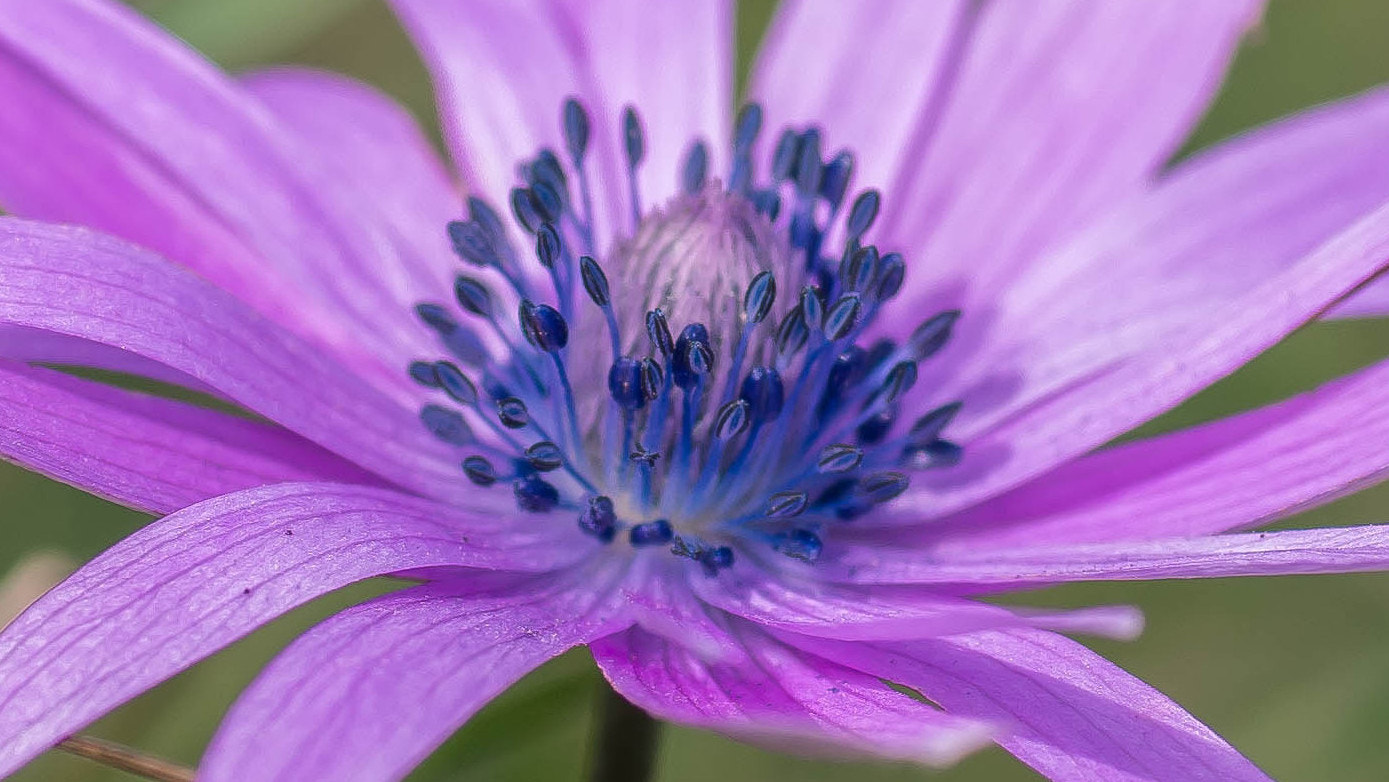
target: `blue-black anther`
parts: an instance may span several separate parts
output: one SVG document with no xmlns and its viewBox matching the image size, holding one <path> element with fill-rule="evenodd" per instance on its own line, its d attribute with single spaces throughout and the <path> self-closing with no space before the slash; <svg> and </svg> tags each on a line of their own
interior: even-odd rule
<svg viewBox="0 0 1389 782">
<path fill-rule="evenodd" d="M 674 537 L 673 528 L 665 518 L 652 521 L 636 524 L 629 531 L 629 539 L 632 546 L 639 547 L 669 544 Z"/>
<path fill-rule="evenodd" d="M 663 386 L 661 365 L 653 359 L 646 357 L 639 362 L 641 390 L 648 401 L 655 400 L 661 395 Z"/>
<path fill-rule="evenodd" d="M 640 163 L 644 157 L 645 151 L 644 135 L 640 119 L 635 109 L 631 106 L 627 106 L 623 113 L 623 140 L 627 163 L 630 168 L 635 169 Z"/>
<path fill-rule="evenodd" d="M 412 361 L 408 368 L 409 375 L 415 382 L 422 386 L 429 388 L 438 388 L 440 384 L 432 362 L 424 361 Z"/>
<path fill-rule="evenodd" d="M 541 264 L 548 269 L 553 269 L 558 261 L 561 251 L 561 240 L 552 222 L 546 222 L 541 225 L 536 233 L 536 255 Z"/>
<path fill-rule="evenodd" d="M 920 470 L 955 466 L 963 457 L 963 447 L 955 443 L 944 439 L 936 439 L 925 443 L 917 444 L 910 443 L 904 447 L 903 464 L 910 468 Z"/>
<path fill-rule="evenodd" d="M 466 311 L 484 317 L 491 317 L 493 310 L 491 295 L 489 289 L 480 280 L 464 275 L 460 275 L 455 278 L 454 289 L 455 297 L 461 307 Z"/>
<path fill-rule="evenodd" d="M 588 145 L 589 135 L 589 121 L 587 113 L 581 104 L 575 99 L 571 97 L 564 101 L 562 122 L 566 145 L 571 158 L 577 167 L 584 157 Z"/>
<path fill-rule="evenodd" d="M 818 330 L 823 326 L 824 310 L 824 300 L 820 288 L 813 286 L 804 286 L 801 291 L 800 304 L 801 315 L 807 327 L 812 330 Z"/>
<path fill-rule="evenodd" d="M 542 148 L 538 154 L 536 159 L 529 168 L 530 180 L 532 185 L 543 182 L 553 189 L 563 199 L 567 198 L 568 184 L 566 175 L 555 153 L 550 148 Z"/>
<path fill-rule="evenodd" d="M 824 331 L 827 338 L 831 340 L 839 340 L 849 335 L 858 324 L 861 312 L 861 300 L 857 294 L 850 293 L 840 298 L 829 310 L 825 318 Z"/>
<path fill-rule="evenodd" d="M 880 271 L 877 277 L 874 294 L 878 300 L 883 301 L 890 299 L 899 292 L 904 282 L 906 269 L 901 255 L 897 253 L 889 253 L 881 257 L 880 266 Z"/>
<path fill-rule="evenodd" d="M 912 426 L 908 434 L 908 444 L 923 445 L 936 440 L 961 409 L 963 402 L 955 401 L 938 407 L 921 416 Z"/>
<path fill-rule="evenodd" d="M 880 394 L 881 399 L 889 404 L 896 401 L 915 384 L 918 376 L 918 369 L 915 361 L 901 361 L 893 366 L 889 371 L 881 387 Z"/>
<path fill-rule="evenodd" d="M 846 150 L 838 153 L 830 162 L 825 165 L 821 175 L 819 194 L 834 209 L 838 209 L 842 202 L 852 175 L 854 160 L 853 155 Z"/>
<path fill-rule="evenodd" d="M 870 245 L 856 249 L 849 257 L 845 264 L 841 265 L 840 275 L 844 285 L 850 290 L 862 292 L 869 290 L 876 276 L 879 272 L 880 261 L 879 252 L 876 246 Z"/>
<path fill-rule="evenodd" d="M 589 256 L 585 255 L 580 257 L 580 272 L 584 288 L 591 300 L 599 307 L 606 307 L 610 302 L 610 291 L 608 279 L 597 261 Z"/>
<path fill-rule="evenodd" d="M 795 173 L 799 143 L 799 135 L 791 129 L 785 129 L 780 136 L 773 155 L 771 175 L 774 181 L 783 182 L 791 179 Z"/>
<path fill-rule="evenodd" d="M 884 503 L 899 496 L 908 488 L 909 480 L 907 476 L 899 472 L 892 471 L 872 474 L 865 477 L 856 485 L 856 493 L 861 497 L 873 503 Z"/>
<path fill-rule="evenodd" d="M 896 418 L 896 407 L 890 407 L 874 414 L 865 420 L 857 427 L 855 432 L 858 443 L 864 446 L 870 446 L 880 443 L 889 432 Z"/>
<path fill-rule="evenodd" d="M 623 409 L 633 411 L 639 409 L 645 405 L 647 398 L 642 387 L 641 363 L 631 357 L 620 357 L 612 364 L 608 376 L 608 387 L 613 400 Z"/>
<path fill-rule="evenodd" d="M 494 240 L 480 223 L 471 221 L 452 221 L 447 224 L 446 229 L 453 249 L 458 256 L 467 263 L 481 267 L 496 266 L 499 260 Z"/>
<path fill-rule="evenodd" d="M 446 334 L 458 328 L 458 323 L 448 311 L 441 305 L 430 303 L 421 303 L 416 305 L 415 310 L 418 317 L 430 327 L 441 333 Z"/>
<path fill-rule="evenodd" d="M 533 196 L 528 188 L 518 187 L 511 190 L 510 197 L 510 203 L 514 217 L 519 225 L 529 233 L 535 233 L 543 222 Z"/>
<path fill-rule="evenodd" d="M 802 491 L 785 491 L 775 493 L 768 498 L 765 515 L 774 518 L 787 518 L 799 515 L 807 508 L 809 500 L 807 492 Z"/>
<path fill-rule="evenodd" d="M 711 549 L 707 549 L 700 561 L 709 575 L 713 575 L 720 569 L 726 569 L 732 566 L 734 562 L 734 552 L 729 546 L 720 546 Z"/>
<path fill-rule="evenodd" d="M 540 441 L 526 448 L 525 455 L 527 462 L 536 470 L 540 472 L 549 472 L 559 468 L 564 464 L 563 452 L 555 443 L 548 441 Z"/>
<path fill-rule="evenodd" d="M 796 529 L 777 535 L 772 543 L 776 551 L 789 557 L 809 563 L 815 562 L 819 557 L 823 548 L 823 544 L 819 536 L 810 530 Z"/>
<path fill-rule="evenodd" d="M 805 346 L 810 334 L 803 313 L 801 305 L 797 305 L 788 313 L 779 326 L 776 338 L 777 348 L 782 355 L 792 355 Z"/>
<path fill-rule="evenodd" d="M 465 474 L 473 484 L 484 487 L 493 485 L 498 479 L 496 470 L 489 460 L 481 456 L 474 455 L 466 458 L 462 461 L 462 467 Z"/>
<path fill-rule="evenodd" d="M 917 361 L 925 360 L 939 351 L 950 339 L 954 325 L 961 315 L 960 310 L 950 310 L 935 315 L 920 324 L 907 341 L 908 349 Z"/>
<path fill-rule="evenodd" d="M 600 495 L 589 499 L 587 507 L 581 514 L 578 521 L 581 530 L 605 543 L 610 542 L 615 536 L 617 529 L 617 519 L 613 502 L 609 497 Z"/>
<path fill-rule="evenodd" d="M 766 318 L 774 304 L 776 297 L 776 283 L 773 274 L 769 271 L 763 271 L 756 275 L 750 283 L 743 299 L 743 309 L 745 318 L 749 324 L 757 324 Z"/>
<path fill-rule="evenodd" d="M 734 138 L 734 150 L 747 150 L 755 141 L 763 123 L 763 110 L 759 103 L 748 103 L 741 108 L 735 121 Z"/>
<path fill-rule="evenodd" d="M 567 345 L 569 333 L 567 323 L 561 314 L 550 306 L 523 300 L 519 306 L 519 319 L 521 328 L 527 339 L 531 344 L 548 353 L 556 353 Z"/>
<path fill-rule="evenodd" d="M 749 406 L 748 402 L 742 399 L 738 399 L 721 406 L 715 418 L 712 430 L 715 438 L 722 440 L 727 440 L 737 435 L 747 428 L 748 422 Z"/>
<path fill-rule="evenodd" d="M 863 450 L 853 444 L 837 443 L 828 446 L 822 450 L 817 460 L 817 469 L 822 473 L 837 473 L 846 472 L 856 469 L 863 461 Z"/>
<path fill-rule="evenodd" d="M 896 353 L 897 347 L 896 342 L 888 338 L 883 338 L 874 342 L 865 353 L 864 358 L 865 372 L 872 372 L 882 365 L 886 360 Z"/>
<path fill-rule="evenodd" d="M 780 213 L 781 201 L 780 195 L 774 190 L 767 189 L 753 192 L 750 196 L 755 209 L 769 220 L 774 222 Z"/>
<path fill-rule="evenodd" d="M 540 220 L 544 223 L 555 223 L 559 221 L 562 215 L 563 205 L 562 195 L 551 182 L 544 181 L 537 181 L 531 186 L 530 191 L 531 204 Z"/>
<path fill-rule="evenodd" d="M 676 341 L 671 359 L 671 369 L 674 382 L 678 387 L 687 390 L 695 386 L 700 376 L 708 373 L 708 368 L 704 371 L 699 371 L 694 362 L 694 353 L 697 349 L 702 351 L 705 355 L 701 357 L 712 361 L 712 353 L 708 352 L 709 332 L 703 324 L 695 323 L 685 327 Z"/>
<path fill-rule="evenodd" d="M 847 238 L 856 241 L 870 228 L 877 216 L 879 210 L 881 197 L 878 191 L 869 189 L 859 194 L 852 204 L 846 223 Z"/>
<path fill-rule="evenodd" d="M 740 399 L 748 404 L 748 417 L 752 423 L 761 423 L 775 418 L 781 413 L 784 402 L 784 387 L 780 375 L 774 368 L 763 366 L 753 368 L 743 380 L 740 391 Z"/>
<path fill-rule="evenodd" d="M 787 230 L 789 242 L 792 247 L 810 250 L 818 241 L 818 228 L 812 215 L 805 212 L 794 212 Z M 816 254 L 808 252 L 807 262 L 814 260 Z"/>
<path fill-rule="evenodd" d="M 708 343 L 696 341 L 691 346 L 689 354 L 689 366 L 696 375 L 707 375 L 712 373 L 714 364 L 714 354 Z"/>
<path fill-rule="evenodd" d="M 464 445 L 473 442 L 473 435 L 462 415 L 456 411 L 436 405 L 428 405 L 421 409 L 420 417 L 427 429 L 436 437 L 444 442 L 456 445 Z"/>
<path fill-rule="evenodd" d="M 494 249 L 506 245 L 506 229 L 499 214 L 485 201 L 475 196 L 469 196 L 467 201 L 469 217 L 471 221 L 479 226 L 490 240 Z"/>
<path fill-rule="evenodd" d="M 797 149 L 797 162 L 795 172 L 797 190 L 805 197 L 812 197 L 818 194 L 823 166 L 821 155 L 821 135 L 818 129 L 810 128 L 801 135 Z"/>
<path fill-rule="evenodd" d="M 530 475 L 513 482 L 513 488 L 514 494 L 518 507 L 526 512 L 543 513 L 554 509 L 559 504 L 559 493 L 556 487 L 536 475 Z"/>
<path fill-rule="evenodd" d="M 646 316 L 646 327 L 648 335 L 657 352 L 664 358 L 670 357 L 674 349 L 674 343 L 667 320 L 662 310 L 658 308 L 648 312 Z"/>
<path fill-rule="evenodd" d="M 526 427 L 530 421 L 528 409 L 524 402 L 516 397 L 505 397 L 497 401 L 498 418 L 505 427 L 512 429 L 518 429 Z"/>
<path fill-rule="evenodd" d="M 681 174 L 682 189 L 684 193 L 694 195 L 700 192 L 706 182 L 709 159 L 708 146 L 702 141 L 696 141 L 691 146 L 686 156 Z"/>
<path fill-rule="evenodd" d="M 470 406 L 477 404 L 477 391 L 475 385 L 462 372 L 456 365 L 447 361 L 439 361 L 434 364 L 435 373 L 441 388 L 455 401 L 461 404 Z"/>
</svg>

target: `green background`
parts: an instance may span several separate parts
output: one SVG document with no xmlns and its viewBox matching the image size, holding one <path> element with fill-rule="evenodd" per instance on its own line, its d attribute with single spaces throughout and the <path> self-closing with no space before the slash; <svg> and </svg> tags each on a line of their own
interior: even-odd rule
<svg viewBox="0 0 1389 782">
<path fill-rule="evenodd" d="M 1136 643 L 1095 642 L 1093 647 L 1175 698 L 1280 780 L 1385 780 L 1389 768 L 1389 575 L 1362 575 L 1074 586 L 1030 596 L 1032 602 L 1060 605 L 1130 602 L 1147 612 L 1148 630 Z M 430 126 L 435 122 L 426 75 L 396 23 L 378 0 L 145 0 L 134 3 L 229 69 L 242 70 L 277 62 L 306 63 L 354 74 L 394 94 Z M 1244 46 L 1220 98 L 1198 130 L 1189 148 L 1199 147 L 1264 121 L 1389 80 L 1389 4 L 1379 0 L 1274 0 L 1263 25 Z M 410 778 L 417 780 L 565 780 L 581 778 L 592 701 L 602 682 L 582 651 L 548 664 L 487 708 Z M 317 619 L 380 588 L 368 583 L 331 596 L 268 627 L 123 708 L 94 727 L 92 732 L 193 764 L 230 701 L 277 649 Z M 813 761 L 768 753 L 695 730 L 671 726 L 661 747 L 659 779 L 669 782 L 764 780 L 1026 780 L 1038 777 L 999 750 L 986 751 L 943 773 L 899 765 Z M 1144 431 L 1159 431 L 1219 416 L 1294 393 L 1389 354 L 1389 330 L 1379 321 L 1316 324 Z M 0 463 L 1 573 L 29 551 L 56 550 L 84 560 L 146 522 L 144 517 Z M 1389 490 L 1366 492 L 1289 522 L 1295 525 L 1378 522 L 1385 519 Z M 18 780 L 110 780 L 129 778 L 53 752 L 17 775 Z M 740 13 L 739 41 L 742 73 L 775 3 L 746 1 Z"/>
</svg>

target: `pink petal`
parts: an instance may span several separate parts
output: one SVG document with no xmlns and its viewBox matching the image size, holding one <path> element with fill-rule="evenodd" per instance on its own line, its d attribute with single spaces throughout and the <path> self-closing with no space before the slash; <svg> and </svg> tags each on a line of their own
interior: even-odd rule
<svg viewBox="0 0 1389 782">
<path fill-rule="evenodd" d="M 744 663 L 712 663 L 637 627 L 590 644 L 596 661 L 617 692 L 659 718 L 714 730 L 744 739 L 822 753 L 831 748 L 939 766 L 952 763 L 988 740 L 991 727 L 983 721 L 956 718 L 890 689 L 874 678 L 786 646 L 744 623 L 737 627 L 751 661 Z"/>
<path fill-rule="evenodd" d="M 266 484 L 293 481 L 333 481 L 355 483 L 379 483 L 379 479 L 279 427 L 180 402 L 124 391 L 51 371 L 0 361 L 0 457 L 119 503 L 152 513 L 165 514 L 214 496 Z"/>
<path fill-rule="evenodd" d="M 844 664 L 913 688 L 954 715 L 1002 724 L 1005 728 L 997 743 L 1054 782 L 1266 782 L 1268 778 L 1222 739 L 1166 697 L 1084 647 L 1061 636 L 1037 631 L 996 631 L 907 644 L 853 644 L 807 639 L 787 640 Z"/>
<path fill-rule="evenodd" d="M 0 218 L 0 323 L 30 327 L 110 345 L 163 364 L 217 390 L 222 395 L 399 484 L 439 494 L 463 492 L 451 451 L 429 435 L 417 417 L 420 402 L 404 390 L 392 398 L 367 384 L 350 369 L 270 323 L 221 290 L 147 252 L 93 232 Z"/>
<path fill-rule="evenodd" d="M 533 668 L 565 650 L 621 628 L 629 622 L 615 610 L 599 582 L 577 586 L 571 578 L 556 584 L 523 584 L 483 595 L 473 584 L 432 584 L 392 594 L 344 611 L 309 631 L 272 662 L 235 704 L 210 745 L 198 774 L 203 781 L 280 780 L 297 782 L 399 779 L 489 700 Z"/>
<path fill-rule="evenodd" d="M 864 583 L 885 584 L 919 583 L 960 587 L 1019 588 L 1069 581 L 1130 580 L 1357 572 L 1389 569 L 1389 524 L 1318 529 L 1278 531 L 1143 541 L 937 551 L 928 548 L 844 547 L 818 563 L 826 577 Z"/>
<path fill-rule="evenodd" d="M 214 498 L 150 524 L 96 558 L 33 605 L 0 634 L 0 775 L 6 774 L 103 713 L 297 605 L 356 580 L 404 569 L 438 565 L 537 569 L 560 564 L 564 548 L 536 544 L 534 533 L 518 532 L 486 515 L 459 515 L 445 507 L 389 491 L 333 484 L 281 484 Z"/>
<path fill-rule="evenodd" d="M 10 213 L 46 220 L 89 225 L 142 244 L 190 268 L 300 334 L 370 364 L 393 345 L 428 344 L 410 312 L 378 280 L 381 268 L 396 263 L 373 237 L 360 211 L 347 210 L 324 189 L 332 184 L 312 176 L 285 130 L 267 109 L 193 51 L 119 3 L 76 0 L 55 0 L 41 3 L 5 3 L 0 10 L 0 88 L 11 108 L 0 121 L 0 201 Z"/>
<path fill-rule="evenodd" d="M 1208 534 L 1261 525 L 1348 494 L 1381 480 L 1389 469 L 1389 456 L 1382 444 L 1389 441 L 1389 366 L 1386 362 L 1293 399 L 1194 428 L 1106 449 L 1072 462 L 1010 492 L 959 513 L 910 530 L 869 532 L 855 539 L 866 545 L 932 545 L 943 550 L 1051 543 L 1116 541 Z M 892 517 L 862 520 L 886 524 L 918 525 L 922 514 L 910 506 L 894 509 Z"/>
<path fill-rule="evenodd" d="M 958 468 L 921 475 L 913 501 L 939 515 L 965 507 L 1031 479 L 1159 414 L 1262 352 L 1379 271 L 1389 255 L 1389 207 L 1381 207 L 1296 260 L 1249 274 L 1231 288 L 1194 268 L 1222 256 L 1215 246 L 1192 240 L 1221 221 L 1204 222 L 1182 208 L 1161 217 L 1133 215 L 1144 227 L 1102 227 L 1018 287 L 1001 309 L 1008 314 L 999 329 L 1020 339 L 992 345 L 973 371 L 946 383 L 945 397 L 963 398 L 972 416 L 960 415 L 950 434 L 966 442 L 965 459 Z M 1128 296 L 1142 304 L 1126 314 L 1100 304 Z M 1190 258 L 1179 270 L 1159 258 Z M 1200 299 L 1202 285 L 1225 296 Z M 1147 278 L 1143 269 L 1165 270 L 1166 276 Z M 1184 304 L 1191 296 L 1201 303 L 1200 309 Z M 1201 201 L 1213 214 L 1217 206 Z"/>
<path fill-rule="evenodd" d="M 833 145 L 850 145 L 864 162 L 865 183 L 885 187 L 886 203 L 879 237 L 892 249 L 911 253 L 912 273 L 897 310 L 906 314 L 921 306 L 922 298 L 962 281 L 986 302 L 1021 266 L 1118 199 L 1140 190 L 1178 146 L 1214 94 L 1241 35 L 1258 19 L 1259 1 L 1160 3 L 912 3 L 908 0 L 855 7 L 847 19 L 841 5 L 825 0 L 784 6 L 753 80 L 753 96 L 766 102 L 773 127 L 784 121 L 822 122 Z"/>
</svg>

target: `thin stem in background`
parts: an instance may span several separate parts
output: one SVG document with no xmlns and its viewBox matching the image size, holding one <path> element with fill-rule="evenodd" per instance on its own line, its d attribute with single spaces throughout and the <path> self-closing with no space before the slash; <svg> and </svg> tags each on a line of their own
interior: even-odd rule
<svg viewBox="0 0 1389 782">
<path fill-rule="evenodd" d="M 604 684 L 600 698 L 598 723 L 590 761 L 589 782 L 648 782 L 652 780 L 661 724 Z"/>
<path fill-rule="evenodd" d="M 58 744 L 57 748 L 100 764 L 136 775 L 155 782 L 193 782 L 195 774 L 193 770 L 116 743 L 88 736 L 77 735 L 68 738 Z"/>
</svg>

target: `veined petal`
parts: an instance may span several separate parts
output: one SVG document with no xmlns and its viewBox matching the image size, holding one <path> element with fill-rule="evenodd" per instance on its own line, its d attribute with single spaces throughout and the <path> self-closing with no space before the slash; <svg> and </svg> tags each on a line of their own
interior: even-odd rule
<svg viewBox="0 0 1389 782">
<path fill-rule="evenodd" d="M 294 481 L 334 481 L 346 483 L 380 484 L 380 479 L 279 427 L 184 403 L 117 389 L 52 371 L 0 361 L 0 457 L 130 507 L 156 514 L 168 513 L 211 497 L 261 485 Z"/>
<path fill-rule="evenodd" d="M 578 585 L 572 577 L 545 584 L 526 582 L 484 591 L 468 582 L 431 584 L 388 595 L 337 614 L 302 636 L 268 666 L 233 707 L 212 742 L 198 773 L 200 780 L 314 782 L 398 780 L 483 705 L 530 670 L 566 650 L 622 628 L 631 621 L 613 605 L 611 586 L 599 578 Z"/>
<path fill-rule="evenodd" d="M 410 568 L 443 565 L 512 569 L 536 569 L 561 565 L 565 554 L 551 534 L 538 542 L 535 535 L 498 522 L 496 515 L 465 515 L 442 506 L 386 490 L 330 484 L 283 484 L 235 493 L 203 502 L 150 524 L 96 558 L 34 604 L 0 634 L 0 774 L 6 774 L 102 714 L 292 608 L 329 591 L 365 578 Z"/>
<path fill-rule="evenodd" d="M 1054 634 L 1037 631 L 992 631 L 942 639 L 900 644 L 853 644 L 786 636 L 789 642 L 851 667 L 913 688 L 954 715 L 1003 724 L 997 742 L 1051 781 L 1074 782 L 1266 782 L 1269 778 L 1209 729 L 1168 698 L 1077 643 Z"/>
<path fill-rule="evenodd" d="M 231 400 L 403 486 L 440 494 L 460 491 L 450 450 L 428 435 L 406 390 L 390 398 L 323 352 L 285 332 L 221 290 L 147 252 L 91 231 L 0 217 L 0 324 L 30 327 L 115 346 L 193 377 Z"/>
<path fill-rule="evenodd" d="M 873 546 L 929 545 L 940 550 L 1054 543 L 1098 542 L 1209 534 L 1261 525 L 1348 494 L 1381 480 L 1389 469 L 1389 454 L 1382 445 L 1389 440 L 1389 363 L 1383 363 L 1298 397 L 1186 430 L 1121 445 L 1082 457 L 1010 492 L 956 514 L 920 524 L 927 510 L 905 500 L 878 517 L 865 518 L 849 535 L 861 544 Z M 856 534 L 870 524 L 900 527 Z"/>
<path fill-rule="evenodd" d="M 1246 278 L 1242 290 L 1228 290 L 1225 301 L 1207 300 L 1203 311 L 1154 305 L 1149 315 L 1129 320 L 1094 303 L 1119 296 L 1119 280 L 1107 275 L 1057 274 L 1054 286 L 1026 286 L 1015 289 L 1016 298 L 1001 305 L 1008 313 L 1003 332 L 1032 335 L 1032 345 L 1002 343 L 989 351 L 994 366 L 945 382 L 947 398 L 961 398 L 976 410 L 953 423 L 950 435 L 966 443 L 964 462 L 953 470 L 921 475 L 913 487 L 918 499 L 943 515 L 998 494 L 1084 453 L 1166 410 L 1253 358 L 1379 272 L 1389 257 L 1389 206 L 1382 206 L 1295 261 Z M 1095 246 L 1077 248 L 1085 257 L 1114 259 L 1142 255 L 1149 239 L 1160 242 L 1156 227 L 1166 225 L 1174 242 L 1189 255 L 1200 255 L 1202 244 L 1177 240 L 1199 230 L 1200 224 L 1159 219 L 1137 234 L 1103 230 L 1094 233 Z M 1164 295 L 1197 289 L 1196 275 L 1186 285 L 1174 279 Z M 1154 282 L 1138 278 L 1121 282 L 1125 289 L 1151 287 Z M 1074 260 L 1064 255 L 1055 257 L 1059 267 L 1074 267 Z"/>
<path fill-rule="evenodd" d="M 1357 572 L 1389 569 L 1389 524 L 1302 530 L 1277 531 L 1106 543 L 975 549 L 941 552 L 925 548 L 876 548 L 846 545 L 817 564 L 829 578 L 862 583 L 885 584 L 921 583 L 964 588 L 1018 588 L 1070 581 L 1131 580 Z"/>
<path fill-rule="evenodd" d="M 884 186 L 887 197 L 879 238 L 891 248 L 912 253 L 913 271 L 897 309 L 914 312 L 925 296 L 962 281 L 985 300 L 1037 254 L 1114 202 L 1143 188 L 1180 143 L 1213 96 L 1242 34 L 1257 20 L 1262 3 L 1252 0 L 1148 4 L 963 2 L 939 3 L 882 2 L 853 6 L 851 15 L 831 0 L 784 5 L 753 80 L 753 95 L 767 102 L 772 121 L 823 122 L 829 140 L 859 150 L 867 185 Z"/>
<path fill-rule="evenodd" d="M 0 85 L 13 110 L 0 119 L 0 202 L 11 214 L 91 226 L 146 246 L 193 270 L 294 331 L 399 382 L 389 358 L 402 345 L 429 345 L 428 332 L 418 327 L 408 307 L 379 278 L 401 263 L 373 233 L 372 220 L 327 195 L 272 112 L 201 56 L 121 4 L 99 0 L 55 0 L 33 4 L 19 0 L 0 3 Z"/>
<path fill-rule="evenodd" d="M 736 626 L 751 660 L 744 663 L 712 663 L 637 627 L 590 644 L 602 672 L 617 691 L 643 709 L 660 718 L 710 729 L 746 740 L 825 753 L 827 745 L 838 750 L 940 766 L 952 763 L 989 740 L 991 727 L 987 722 L 955 717 L 894 691 L 874 678 L 779 643 L 745 622 Z"/>
</svg>

